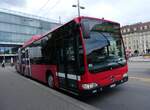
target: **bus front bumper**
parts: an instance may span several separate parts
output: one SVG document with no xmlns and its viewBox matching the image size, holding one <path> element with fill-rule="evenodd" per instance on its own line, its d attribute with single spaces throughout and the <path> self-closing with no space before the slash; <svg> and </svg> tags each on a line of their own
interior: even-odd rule
<svg viewBox="0 0 150 110">
<path fill-rule="evenodd" d="M 88 90 L 83 90 L 80 94 L 80 95 L 85 96 L 94 94 L 99 93 L 105 89 L 109 88 L 113 88 L 117 86 L 118 85 L 119 85 L 128 81 L 128 77 L 129 76 L 125 77 L 121 80 L 115 82 L 107 86 L 101 87 L 99 86 L 95 88 Z"/>
</svg>

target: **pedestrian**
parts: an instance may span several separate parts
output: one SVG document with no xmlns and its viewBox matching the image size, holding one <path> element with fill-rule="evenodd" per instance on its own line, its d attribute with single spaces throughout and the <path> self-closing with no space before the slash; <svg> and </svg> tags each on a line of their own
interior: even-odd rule
<svg viewBox="0 0 150 110">
<path fill-rule="evenodd" d="M 12 57 L 11 58 L 11 66 L 13 66 L 14 65 L 14 61 Z"/>
<path fill-rule="evenodd" d="M 2 62 L 2 66 L 4 69 L 5 65 L 5 60 L 3 60 Z"/>
</svg>

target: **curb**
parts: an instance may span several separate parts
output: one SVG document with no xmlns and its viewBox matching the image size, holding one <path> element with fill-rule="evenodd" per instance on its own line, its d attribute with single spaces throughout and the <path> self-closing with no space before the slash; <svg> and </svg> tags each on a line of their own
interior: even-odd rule
<svg viewBox="0 0 150 110">
<path fill-rule="evenodd" d="M 128 60 L 128 62 L 150 62 L 150 61 L 138 60 L 133 60 L 135 61 L 131 60 Z"/>
</svg>

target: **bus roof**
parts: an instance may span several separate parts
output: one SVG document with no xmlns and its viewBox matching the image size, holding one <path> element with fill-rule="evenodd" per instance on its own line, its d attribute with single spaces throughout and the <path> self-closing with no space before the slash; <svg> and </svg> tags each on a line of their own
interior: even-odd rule
<svg viewBox="0 0 150 110">
<path fill-rule="evenodd" d="M 62 27 L 63 26 L 64 26 L 70 22 L 74 20 L 75 21 L 78 23 L 79 23 L 81 19 L 87 19 L 85 18 L 89 19 L 102 20 L 108 22 L 115 23 L 119 25 L 121 25 L 117 22 L 116 22 L 104 19 L 105 18 L 100 19 L 102 18 L 97 18 L 85 16 L 79 16 L 81 17 L 77 17 L 73 19 L 62 25 L 56 27 L 52 29 L 44 34 L 43 35 L 41 38 L 48 34 L 49 33 L 54 31 Z"/>
<path fill-rule="evenodd" d="M 32 38 L 28 40 L 23 44 L 22 48 L 27 47 L 25 46 L 29 45 L 35 41 L 41 38 L 43 36 L 39 35 L 35 35 L 31 37 Z"/>
<path fill-rule="evenodd" d="M 89 19 L 102 20 L 108 22 L 119 24 L 118 22 L 113 21 L 102 18 L 98 18 L 85 16 L 79 16 L 81 17 L 77 17 L 72 20 L 83 19 Z"/>
</svg>

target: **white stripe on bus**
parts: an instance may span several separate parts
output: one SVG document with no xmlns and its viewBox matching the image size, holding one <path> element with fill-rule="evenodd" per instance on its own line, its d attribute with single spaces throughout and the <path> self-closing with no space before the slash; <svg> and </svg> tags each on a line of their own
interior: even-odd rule
<svg viewBox="0 0 150 110">
<path fill-rule="evenodd" d="M 65 78 L 65 73 L 62 73 L 58 72 L 58 76 L 61 77 Z"/>
<path fill-rule="evenodd" d="M 70 79 L 77 80 L 77 76 L 72 74 L 67 74 L 67 78 Z"/>
<path fill-rule="evenodd" d="M 67 78 L 70 79 L 76 80 L 80 81 L 81 79 L 81 77 L 76 75 L 71 74 L 67 74 Z M 55 74 L 59 77 L 65 78 L 65 73 L 64 73 L 59 72 Z"/>
</svg>

